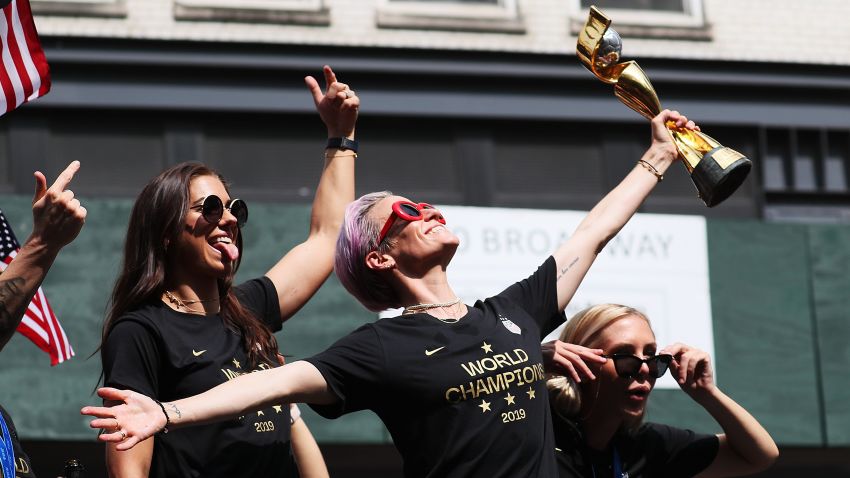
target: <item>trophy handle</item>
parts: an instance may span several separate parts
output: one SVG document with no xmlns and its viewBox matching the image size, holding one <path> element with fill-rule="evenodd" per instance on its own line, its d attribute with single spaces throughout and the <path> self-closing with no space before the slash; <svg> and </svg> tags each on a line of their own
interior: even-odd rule
<svg viewBox="0 0 850 478">
<path fill-rule="evenodd" d="M 647 76 L 635 61 L 629 61 L 620 64 L 623 68 L 614 86 L 615 94 L 619 100 L 631 109 L 642 115 L 650 121 L 661 112 L 661 106 L 657 94 Z"/>
</svg>

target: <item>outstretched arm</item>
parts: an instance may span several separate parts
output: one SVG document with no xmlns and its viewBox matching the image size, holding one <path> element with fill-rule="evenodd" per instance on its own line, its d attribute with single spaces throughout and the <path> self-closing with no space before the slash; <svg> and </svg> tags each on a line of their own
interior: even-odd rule
<svg viewBox="0 0 850 478">
<path fill-rule="evenodd" d="M 697 476 L 708 477 L 736 476 L 755 473 L 770 467 L 778 456 L 779 451 L 770 435 L 753 416 L 737 403 L 717 388 L 713 380 L 713 370 L 707 352 L 677 343 L 664 348 L 660 353 L 673 354 L 674 360 L 671 364 L 671 372 L 683 391 L 709 412 L 722 428 L 725 433 L 718 435 L 719 447 L 717 455 L 710 465 Z"/>
<path fill-rule="evenodd" d="M 291 411 L 293 422 L 291 428 L 291 440 L 293 453 L 298 469 L 299 474 L 301 478 L 329 478 L 329 473 L 320 449 L 312 434 L 303 419 L 301 419 L 297 405 L 291 404 Z"/>
<path fill-rule="evenodd" d="M 99 417 L 91 422 L 91 427 L 105 430 L 98 439 L 115 444 L 115 450 L 127 450 L 158 432 L 167 426 L 173 428 L 234 418 L 282 402 L 293 403 L 330 404 L 337 399 L 316 367 L 306 361 L 298 361 L 284 366 L 243 375 L 195 396 L 171 402 L 163 402 L 168 421 L 159 403 L 144 395 L 132 391 L 109 388 L 99 388 L 98 395 L 105 400 L 114 401 L 116 405 L 100 407 L 87 406 L 82 409 L 81 414 Z"/>
<path fill-rule="evenodd" d="M 48 189 L 45 176 L 40 172 L 35 172 L 36 186 L 32 209 L 33 213 L 33 232 L 20 249 L 16 257 L 0 275 L 0 351 L 8 343 L 21 320 L 29 304 L 61 249 L 77 236 L 85 222 L 86 210 L 74 196 L 74 193 L 66 188 L 80 167 L 79 161 L 73 161 L 58 177 Z"/>
<path fill-rule="evenodd" d="M 285 321 L 297 312 L 318 289 L 332 271 L 335 244 L 346 205 L 354 200 L 354 171 L 355 155 L 349 150 L 327 149 L 325 153 L 324 167 L 313 202 L 309 235 L 305 241 L 292 249 L 275 265 L 266 274 L 276 286 L 280 303 L 281 319 Z M 344 84 L 339 82 L 330 67 L 324 66 L 326 92 L 322 92 L 316 80 L 311 77 L 305 78 L 305 82 L 312 95 L 317 110 L 328 131 L 328 137 L 346 137 L 353 140 L 360 99 Z"/>
<path fill-rule="evenodd" d="M 659 181 L 647 166 L 638 163 L 629 174 L 592 209 L 579 225 L 571 237 L 557 249 L 554 255 L 557 267 L 557 286 L 559 307 L 562 311 L 569 302 L 595 259 L 610 239 L 612 239 L 635 213 Z M 665 110 L 652 120 L 652 143 L 641 159 L 663 174 L 676 158 L 678 154 L 670 134 L 665 126 L 666 121 L 673 121 L 679 128 L 699 129 L 678 112 Z"/>
</svg>

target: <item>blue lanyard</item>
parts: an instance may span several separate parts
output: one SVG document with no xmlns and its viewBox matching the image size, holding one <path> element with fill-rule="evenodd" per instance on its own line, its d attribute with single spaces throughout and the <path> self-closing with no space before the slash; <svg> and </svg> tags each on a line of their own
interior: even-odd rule
<svg viewBox="0 0 850 478">
<path fill-rule="evenodd" d="M 15 460 L 12 440 L 4 418 L 0 412 L 0 428 L 2 428 L 2 440 L 0 440 L 0 470 L 2 470 L 3 478 L 15 478 Z"/>
<path fill-rule="evenodd" d="M 613 478 L 627 478 L 627 475 L 624 476 L 622 469 L 622 466 L 618 451 L 617 451 L 616 447 L 612 447 L 613 449 L 612 466 L 613 464 Z M 597 478 L 595 466 L 592 465 L 593 478 Z"/>
<path fill-rule="evenodd" d="M 614 478 L 623 478 L 622 466 L 618 451 L 617 451 L 616 447 L 613 447 L 613 467 L 614 475 L 613 473 Z"/>
</svg>

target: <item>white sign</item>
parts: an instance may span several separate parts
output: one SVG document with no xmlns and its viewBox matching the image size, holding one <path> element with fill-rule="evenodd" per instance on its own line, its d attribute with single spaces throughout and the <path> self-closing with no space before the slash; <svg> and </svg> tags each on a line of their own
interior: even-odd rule
<svg viewBox="0 0 850 478">
<path fill-rule="evenodd" d="M 567 317 L 590 305 L 609 302 L 632 306 L 646 313 L 652 323 L 659 347 L 676 342 L 682 342 L 702 349 L 714 356 L 709 284 L 705 218 L 698 216 L 637 214 L 602 251 L 566 310 Z M 495 295 L 509 285 L 530 275 L 560 244 L 566 240 L 585 216 L 585 212 L 451 206 L 439 207 L 447 220 L 447 226 L 460 238 L 461 244 L 448 270 L 449 283 L 466 304 L 472 304 L 475 300 Z M 659 388 L 678 388 L 669 373 L 656 383 Z"/>
</svg>

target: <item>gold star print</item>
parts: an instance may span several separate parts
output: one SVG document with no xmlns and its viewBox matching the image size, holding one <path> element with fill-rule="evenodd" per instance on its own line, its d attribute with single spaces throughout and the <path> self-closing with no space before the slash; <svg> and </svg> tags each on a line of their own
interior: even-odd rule
<svg viewBox="0 0 850 478">
<path fill-rule="evenodd" d="M 482 400 L 482 403 L 479 405 L 478 406 L 482 409 L 482 413 L 489 411 L 490 411 L 490 403 L 485 400 Z"/>
<path fill-rule="evenodd" d="M 528 391 L 526 392 L 528 395 L 530 400 L 535 398 L 535 391 L 530 387 Z"/>
<path fill-rule="evenodd" d="M 280 405 L 274 405 L 273 408 L 276 412 L 277 413 L 282 413 L 282 406 Z"/>
<path fill-rule="evenodd" d="M 481 347 L 484 351 L 486 353 L 492 353 L 492 347 L 491 345 L 484 342 L 482 347 Z"/>
<path fill-rule="evenodd" d="M 232 362 L 236 368 L 241 368 L 241 365 L 239 361 L 238 361 L 234 358 Z"/>
<path fill-rule="evenodd" d="M 264 412 L 262 411 L 258 411 L 257 414 L 257 416 L 264 416 Z"/>
<path fill-rule="evenodd" d="M 506 397 L 503 398 L 507 401 L 508 406 L 509 405 L 514 405 L 515 403 L 515 396 L 514 396 L 509 393 L 508 393 Z"/>
</svg>

